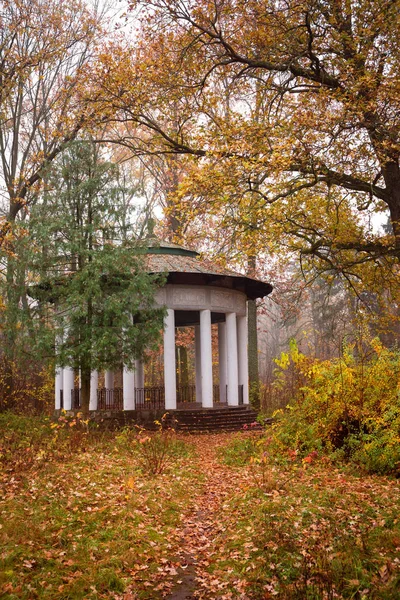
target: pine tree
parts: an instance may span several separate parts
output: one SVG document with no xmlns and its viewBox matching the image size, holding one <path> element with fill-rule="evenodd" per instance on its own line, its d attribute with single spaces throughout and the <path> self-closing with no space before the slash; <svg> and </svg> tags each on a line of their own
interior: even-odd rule
<svg viewBox="0 0 400 600">
<path fill-rule="evenodd" d="M 90 393 L 90 374 L 93 369 L 112 369 L 122 365 L 133 368 L 134 360 L 143 356 L 146 348 L 157 344 L 162 328 L 163 310 L 154 306 L 154 294 L 158 280 L 144 271 L 143 264 L 143 248 L 135 237 L 132 224 L 127 218 L 124 197 L 127 191 L 118 184 L 118 168 L 100 157 L 99 148 L 89 141 L 77 141 L 69 145 L 46 176 L 46 193 L 32 211 L 29 224 L 30 234 L 37 250 L 32 266 L 40 276 L 40 284 L 35 288 L 37 297 L 42 301 L 50 302 L 56 307 L 51 311 L 55 345 L 56 364 L 79 369 L 81 380 L 81 406 L 84 413 L 88 412 Z"/>
</svg>

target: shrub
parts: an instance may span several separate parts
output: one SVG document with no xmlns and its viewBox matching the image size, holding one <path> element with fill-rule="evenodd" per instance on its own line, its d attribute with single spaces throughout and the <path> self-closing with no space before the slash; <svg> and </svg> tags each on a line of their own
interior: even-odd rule
<svg viewBox="0 0 400 600">
<path fill-rule="evenodd" d="M 276 422 L 273 428 L 275 446 L 279 448 L 290 448 L 304 455 L 313 450 L 322 450 L 336 457 L 355 462 L 369 472 L 387 473 L 396 471 L 400 465 L 400 354 L 398 350 L 384 348 L 377 338 L 365 343 L 346 347 L 341 358 L 329 361 L 313 360 L 302 355 L 293 343 L 289 353 L 281 356 L 277 363 L 279 367 L 277 385 L 285 387 L 285 372 L 289 366 L 297 371 L 300 384 L 293 394 L 287 407 L 275 413 Z"/>
<path fill-rule="evenodd" d="M 177 437 L 174 429 L 170 428 L 163 428 L 160 422 L 155 422 L 159 429 L 155 432 L 149 432 L 143 429 L 139 428 L 135 443 L 135 449 L 139 456 L 139 461 L 142 472 L 149 475 L 158 475 L 164 473 L 169 466 L 176 460 L 187 456 L 190 450 L 188 445 L 182 440 Z"/>
</svg>

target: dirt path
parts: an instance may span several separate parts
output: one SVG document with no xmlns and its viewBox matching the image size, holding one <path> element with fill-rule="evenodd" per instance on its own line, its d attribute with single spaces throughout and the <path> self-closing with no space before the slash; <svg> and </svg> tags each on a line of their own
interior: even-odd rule
<svg viewBox="0 0 400 600">
<path fill-rule="evenodd" d="M 225 583 L 217 580 L 208 572 L 208 568 L 213 559 L 213 552 L 219 536 L 224 531 L 221 516 L 224 510 L 224 502 L 237 490 L 241 480 L 240 473 L 222 464 L 217 457 L 217 452 L 219 447 L 226 444 L 231 434 L 217 434 L 193 438 L 199 456 L 199 467 L 205 479 L 204 492 L 195 499 L 193 509 L 186 517 L 181 527 L 176 533 L 180 548 L 179 561 L 181 565 L 178 569 L 178 576 L 176 584 L 171 593 L 166 597 L 170 600 L 185 600 L 221 598 L 246 598 L 241 595 L 224 594 Z"/>
</svg>

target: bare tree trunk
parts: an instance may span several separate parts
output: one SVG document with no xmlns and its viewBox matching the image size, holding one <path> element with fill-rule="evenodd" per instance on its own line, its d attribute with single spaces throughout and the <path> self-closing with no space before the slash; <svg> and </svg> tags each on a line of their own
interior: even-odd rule
<svg viewBox="0 0 400 600">
<path fill-rule="evenodd" d="M 4 399 L 6 406 L 11 407 L 14 390 L 14 374 L 16 354 L 17 328 L 17 312 L 18 302 L 15 281 L 15 261 L 10 257 L 8 257 L 6 270 L 7 292 L 7 303 L 5 317 L 5 328 L 4 335 L 5 339 L 4 356 Z"/>
<path fill-rule="evenodd" d="M 255 300 L 248 300 L 247 304 L 248 318 L 248 357 L 249 377 L 250 399 L 252 406 L 258 409 L 260 405 L 259 374 L 258 351 L 257 317 L 257 308 Z M 255 275 L 256 265 L 256 258 L 254 255 L 248 257 L 248 273 L 251 277 Z"/>
<path fill-rule="evenodd" d="M 179 360 L 180 382 L 180 386 L 186 386 L 189 384 L 188 365 L 188 359 L 187 348 L 183 346 L 178 347 L 179 353 Z"/>
<path fill-rule="evenodd" d="M 258 352 L 257 316 L 256 300 L 249 300 L 247 304 L 248 316 L 248 355 L 249 377 L 250 397 L 251 403 L 254 408 L 259 408 L 260 404 L 259 375 Z"/>
</svg>

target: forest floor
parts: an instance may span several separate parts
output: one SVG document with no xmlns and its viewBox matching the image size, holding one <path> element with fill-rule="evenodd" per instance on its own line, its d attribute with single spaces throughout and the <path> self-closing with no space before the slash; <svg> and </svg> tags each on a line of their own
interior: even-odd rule
<svg viewBox="0 0 400 600">
<path fill-rule="evenodd" d="M 400 485 L 395 478 L 359 475 L 347 467 L 337 468 L 324 458 L 312 457 L 307 461 L 278 463 L 268 453 L 263 432 L 182 436 L 125 431 L 114 433 L 85 433 L 71 422 L 58 425 L 10 417 L 0 422 L 2 461 L 0 519 L 0 598 L 29 600 L 106 599 L 125 600 L 169 598 L 173 600 L 204 599 L 311 599 L 350 598 L 399 599 L 400 591 Z"/>
</svg>

